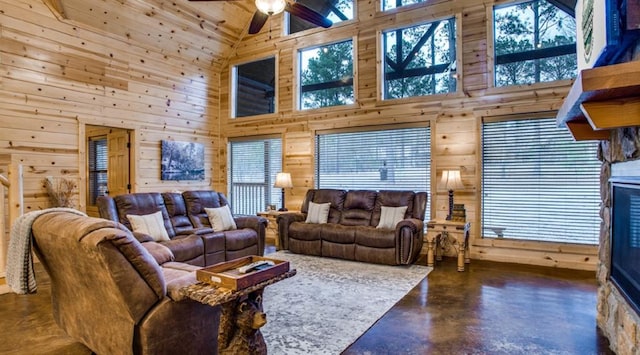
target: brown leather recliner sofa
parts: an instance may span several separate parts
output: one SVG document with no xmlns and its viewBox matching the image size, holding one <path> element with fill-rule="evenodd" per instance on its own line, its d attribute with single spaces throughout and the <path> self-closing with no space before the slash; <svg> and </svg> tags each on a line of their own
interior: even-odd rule
<svg viewBox="0 0 640 355">
<path fill-rule="evenodd" d="M 218 336 L 221 314 L 221 306 L 212 307 L 184 297 L 179 290 L 197 282 L 194 271 L 200 267 L 172 261 L 172 254 L 159 243 L 140 243 L 133 237 L 132 233 L 114 221 L 77 215 L 69 212 L 51 211 L 38 216 L 32 224 L 33 249 L 50 277 L 53 317 L 58 326 L 76 341 L 81 342 L 97 354 L 147 354 L 151 355 L 172 354 L 218 354 Z"/>
<path fill-rule="evenodd" d="M 338 190 L 334 189 L 312 189 L 307 192 L 300 213 L 285 213 L 278 216 L 279 241 L 282 248 L 295 253 L 332 257 L 374 263 L 393 265 L 412 264 L 417 258 L 422 247 L 424 236 L 424 222 L 427 198 L 427 192 L 398 191 Z M 376 228 L 379 224 L 382 214 L 383 207 L 407 207 L 402 219 L 394 227 L 384 228 Z M 318 204 L 330 203 L 327 223 L 306 223 L 311 202 Z"/>
<path fill-rule="evenodd" d="M 201 191 L 186 191 L 182 193 L 165 192 L 137 193 L 119 195 L 114 197 L 106 196 L 98 197 L 97 201 L 100 217 L 121 223 L 132 231 L 133 229 L 127 215 L 150 215 L 160 210 L 165 230 L 169 236 L 169 241 L 157 241 L 173 253 L 176 261 L 199 266 L 206 266 L 250 255 L 264 255 L 265 229 L 268 222 L 266 218 L 257 216 L 233 216 L 237 229 L 214 231 L 204 208 L 216 208 L 230 204 L 224 194 L 209 190 Z M 153 237 L 134 231 L 133 235 L 141 242 L 153 242 Z"/>
</svg>

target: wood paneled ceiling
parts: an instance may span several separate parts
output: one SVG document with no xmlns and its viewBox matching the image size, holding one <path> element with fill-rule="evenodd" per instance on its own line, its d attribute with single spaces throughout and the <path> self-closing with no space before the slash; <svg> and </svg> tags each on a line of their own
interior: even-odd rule
<svg viewBox="0 0 640 355">
<path fill-rule="evenodd" d="M 196 61 L 203 61 L 213 63 L 225 61 L 247 30 L 255 9 L 254 0 L 206 1 L 191 2 L 187 0 L 166 1 L 162 0 L 44 0 L 64 20 L 92 27 L 153 48 L 159 48 L 169 56 L 178 56 Z"/>
</svg>

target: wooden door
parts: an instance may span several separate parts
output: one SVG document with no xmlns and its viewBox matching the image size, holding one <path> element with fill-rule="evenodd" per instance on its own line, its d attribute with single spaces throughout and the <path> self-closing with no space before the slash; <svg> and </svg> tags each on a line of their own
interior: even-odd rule
<svg viewBox="0 0 640 355">
<path fill-rule="evenodd" d="M 108 195 L 115 196 L 122 194 L 130 193 L 130 147 L 129 132 L 126 130 L 117 130 L 113 129 L 107 136 L 108 154 Z"/>
</svg>

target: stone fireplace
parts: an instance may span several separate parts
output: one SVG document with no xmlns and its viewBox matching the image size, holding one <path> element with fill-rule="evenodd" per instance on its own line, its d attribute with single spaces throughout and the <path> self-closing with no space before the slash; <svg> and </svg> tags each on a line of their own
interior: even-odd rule
<svg viewBox="0 0 640 355">
<path fill-rule="evenodd" d="M 599 257 L 600 261 L 597 271 L 598 287 L 597 323 L 605 335 L 609 339 L 611 348 L 619 355 L 636 354 L 640 353 L 640 316 L 634 307 L 611 280 L 611 257 L 612 253 L 611 234 L 611 213 L 613 209 L 613 203 L 610 179 L 625 176 L 640 179 L 640 127 L 611 130 L 611 139 L 600 143 L 600 158 L 602 162 L 601 179 L 601 194 L 602 198 L 601 213 L 602 221 L 601 225 Z"/>
</svg>

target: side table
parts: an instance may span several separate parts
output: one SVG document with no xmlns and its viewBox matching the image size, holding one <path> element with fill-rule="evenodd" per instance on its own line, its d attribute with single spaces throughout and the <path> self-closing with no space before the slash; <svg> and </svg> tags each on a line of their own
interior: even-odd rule
<svg viewBox="0 0 640 355">
<path fill-rule="evenodd" d="M 451 243 L 457 250 L 458 257 L 457 266 L 457 271 L 464 271 L 466 264 L 470 263 L 468 240 L 469 238 L 470 226 L 470 222 L 461 222 L 446 220 L 430 220 L 427 224 L 427 232 L 426 236 L 428 249 L 427 254 L 427 266 L 434 266 L 434 251 L 436 260 L 441 260 L 440 246 L 446 241 Z"/>
<path fill-rule="evenodd" d="M 257 215 L 263 217 L 267 218 L 268 222 L 269 222 L 267 226 L 265 235 L 266 239 L 273 239 L 276 250 L 280 250 L 277 219 L 278 215 L 285 213 L 298 212 L 296 211 L 263 211 L 257 213 Z"/>
</svg>

